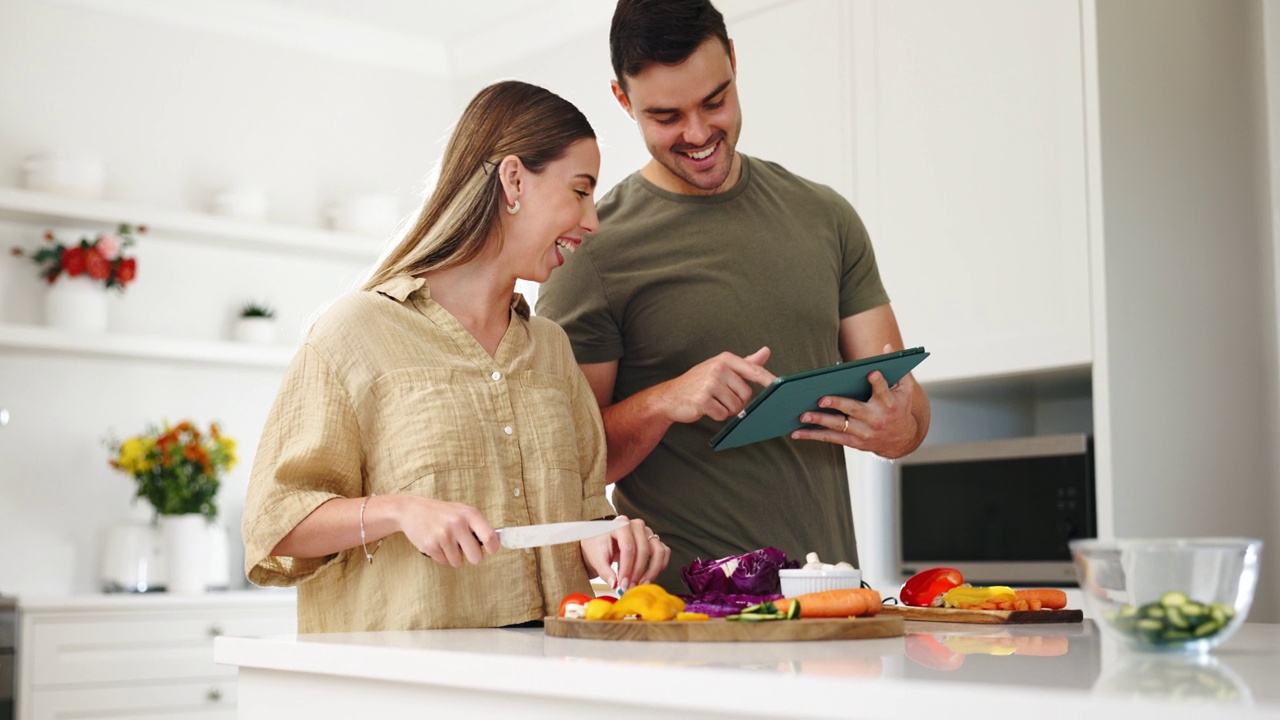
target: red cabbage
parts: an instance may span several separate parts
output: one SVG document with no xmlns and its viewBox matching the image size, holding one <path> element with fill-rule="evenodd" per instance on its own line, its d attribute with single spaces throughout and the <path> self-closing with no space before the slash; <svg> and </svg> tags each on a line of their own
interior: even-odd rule
<svg viewBox="0 0 1280 720">
<path fill-rule="evenodd" d="M 692 594 L 698 595 L 711 591 L 729 594 L 758 595 L 777 594 L 780 590 L 778 569 L 799 567 L 799 561 L 788 561 L 784 552 L 774 547 L 768 547 L 751 552 L 727 557 L 712 561 L 703 561 L 700 557 L 681 570 L 681 576 Z"/>
<path fill-rule="evenodd" d="M 717 591 L 710 591 L 698 594 L 679 595 L 686 603 L 685 612 L 691 612 L 704 613 L 711 617 L 724 617 L 737 614 L 748 607 L 770 601 L 782 598 L 781 594 L 756 595 L 738 594 L 729 594 Z"/>
</svg>

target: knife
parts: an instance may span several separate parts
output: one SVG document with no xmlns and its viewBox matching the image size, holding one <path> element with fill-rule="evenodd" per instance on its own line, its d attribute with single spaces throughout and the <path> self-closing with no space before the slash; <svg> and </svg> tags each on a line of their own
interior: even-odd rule
<svg viewBox="0 0 1280 720">
<path fill-rule="evenodd" d="M 505 527 L 496 530 L 502 546 L 510 549 L 536 547 L 578 541 L 611 532 L 627 524 L 627 519 L 615 520 L 584 521 Z"/>
</svg>

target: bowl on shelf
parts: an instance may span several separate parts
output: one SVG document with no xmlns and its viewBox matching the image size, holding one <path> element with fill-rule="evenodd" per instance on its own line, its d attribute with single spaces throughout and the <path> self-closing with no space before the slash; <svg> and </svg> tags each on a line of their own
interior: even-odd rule
<svg viewBox="0 0 1280 720">
<path fill-rule="evenodd" d="M 1087 609 L 1107 633 L 1128 648 L 1162 652 L 1203 653 L 1227 639 L 1243 624 L 1251 606 L 1257 582 L 1262 541 L 1250 538 L 1160 538 L 1156 539 L 1072 540 L 1069 545 Z"/>
<path fill-rule="evenodd" d="M 23 186 L 27 189 L 80 199 L 96 200 L 104 197 L 106 171 L 102 160 L 92 155 L 53 152 L 28 156 L 22 163 L 23 175 Z"/>
<path fill-rule="evenodd" d="M 802 569 L 781 569 L 779 573 L 781 592 L 785 597 L 794 597 L 807 593 L 839 589 L 857 588 L 861 586 L 861 571 L 857 569 L 808 570 Z"/>
</svg>

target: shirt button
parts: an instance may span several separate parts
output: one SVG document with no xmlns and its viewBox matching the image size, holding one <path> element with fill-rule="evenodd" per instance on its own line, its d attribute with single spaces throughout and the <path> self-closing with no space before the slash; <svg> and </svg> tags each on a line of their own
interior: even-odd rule
<svg viewBox="0 0 1280 720">
<path fill-rule="evenodd" d="M 491 374 L 491 378 L 495 381 L 496 381 L 500 380 L 502 376 L 500 372 L 499 371 L 495 371 Z"/>
<path fill-rule="evenodd" d="M 517 487 L 513 491 L 513 495 L 516 497 L 520 497 L 522 493 L 521 489 Z"/>
<path fill-rule="evenodd" d="M 508 435 L 514 434 L 513 433 L 513 428 L 510 426 L 506 426 L 503 428 L 503 432 Z"/>
</svg>

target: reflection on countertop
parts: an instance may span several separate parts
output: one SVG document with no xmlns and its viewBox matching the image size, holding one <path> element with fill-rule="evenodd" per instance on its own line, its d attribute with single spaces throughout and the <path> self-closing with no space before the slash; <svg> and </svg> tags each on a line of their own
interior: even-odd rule
<svg viewBox="0 0 1280 720">
<path fill-rule="evenodd" d="M 1137 653 L 1112 644 L 1089 619 L 1077 624 L 1013 625 L 972 625 L 908 621 L 904 637 L 866 640 L 760 643 L 627 642 L 546 637 L 540 629 L 507 629 L 325 634 L 219 644 L 220 661 L 235 665 L 340 675 L 343 667 L 362 667 L 360 677 L 416 683 L 475 685 L 475 677 L 464 678 L 468 665 L 500 662 L 509 669 L 527 669 L 531 677 L 573 665 L 576 673 L 608 675 L 626 667 L 675 685 L 722 681 L 772 684 L 786 677 L 806 687 L 838 692 L 854 690 L 886 699 L 914 693 L 942 697 L 947 693 L 1016 698 L 1039 692 L 1095 710 L 1139 700 L 1159 703 L 1210 702 L 1218 709 L 1251 710 L 1280 715 L 1280 625 L 1250 624 L 1212 653 L 1202 657 Z M 512 690 L 536 694 L 538 686 L 531 679 Z"/>
</svg>

